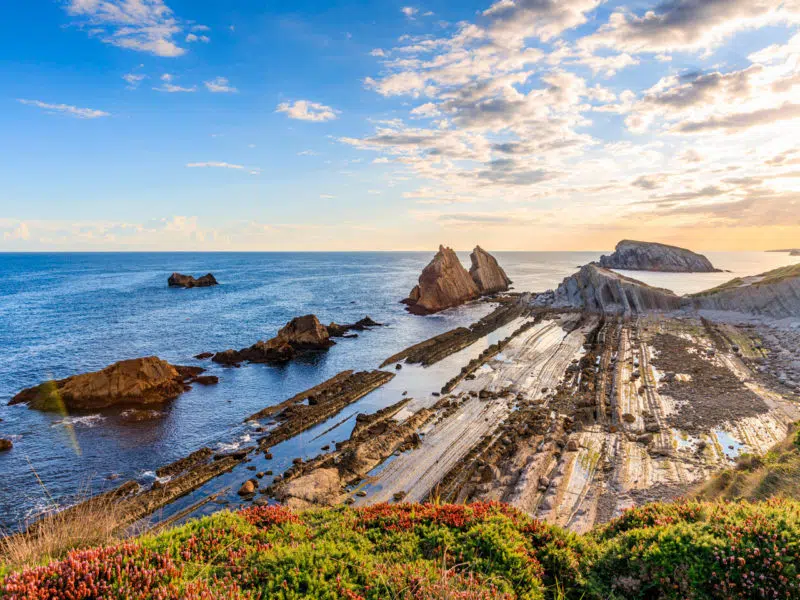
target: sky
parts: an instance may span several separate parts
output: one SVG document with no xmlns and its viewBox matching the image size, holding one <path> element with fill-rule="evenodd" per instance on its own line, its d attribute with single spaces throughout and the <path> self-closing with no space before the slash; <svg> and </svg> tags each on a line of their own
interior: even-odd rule
<svg viewBox="0 0 800 600">
<path fill-rule="evenodd" d="M 800 0 L 450 0 L 294 0 L 30 0 L 6 5 L 0 33 L 0 251 L 295 250 L 431 250 L 443 244 L 466 250 L 477 244 L 492 250 L 606 250 L 623 238 L 665 242 L 702 250 L 756 250 L 800 245 Z"/>
</svg>

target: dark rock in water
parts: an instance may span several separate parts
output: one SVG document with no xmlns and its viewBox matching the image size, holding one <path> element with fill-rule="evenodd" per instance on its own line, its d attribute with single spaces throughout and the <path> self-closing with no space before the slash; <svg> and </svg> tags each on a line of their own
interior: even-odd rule
<svg viewBox="0 0 800 600">
<path fill-rule="evenodd" d="M 4 438 L 0 438 L 0 452 L 10 451 L 13 447 L 13 442 L 9 439 Z"/>
<path fill-rule="evenodd" d="M 356 336 L 347 336 L 348 332 L 353 331 L 363 331 L 375 327 L 379 327 L 383 325 L 373 320 L 368 315 L 366 317 L 352 324 L 338 324 L 333 322 L 326 328 L 330 337 L 358 337 Z"/>
<path fill-rule="evenodd" d="M 176 398 L 193 383 L 204 368 L 175 366 L 153 356 L 117 362 L 100 371 L 72 376 L 65 379 L 45 382 L 35 387 L 24 390 L 11 399 L 10 404 L 27 404 L 31 408 L 56 411 L 67 410 L 90 411 L 115 406 L 129 406 L 138 407 L 163 403 Z"/>
<path fill-rule="evenodd" d="M 243 362 L 265 363 L 274 362 L 285 362 L 294 359 L 299 351 L 326 349 L 336 344 L 331 338 L 326 327 L 322 326 L 315 315 L 308 315 L 300 317 L 296 317 L 278 332 L 277 336 L 267 341 L 260 341 L 250 347 L 237 351 L 231 349 L 215 354 L 212 359 L 216 363 L 227 365 L 234 365 Z"/>
<path fill-rule="evenodd" d="M 214 353 L 210 352 L 204 352 L 194 356 L 195 359 L 200 360 L 205 360 L 213 357 Z"/>
<path fill-rule="evenodd" d="M 208 385 L 213 385 L 219 383 L 219 378 L 216 376 L 197 376 L 192 379 L 192 382 L 198 384 L 207 386 Z"/>
<path fill-rule="evenodd" d="M 255 494 L 257 486 L 257 481 L 252 480 L 248 480 L 243 483 L 238 492 L 238 495 L 242 496 L 246 496 L 250 495 Z"/>
<path fill-rule="evenodd" d="M 476 284 L 481 294 L 489 294 L 508 290 L 511 283 L 512 283 L 494 257 L 477 245 L 470 256 L 472 265 L 469 272 L 473 280 Z"/>
<path fill-rule="evenodd" d="M 657 243 L 624 240 L 618 243 L 613 254 L 600 257 L 599 265 L 604 268 L 613 269 L 669 272 L 719 272 L 706 257 L 686 249 Z"/>
<path fill-rule="evenodd" d="M 198 278 L 192 276 L 181 274 L 176 272 L 171 275 L 168 280 L 169 287 L 195 288 L 196 287 L 208 287 L 218 285 L 218 283 L 214 276 L 210 273 Z"/>
</svg>

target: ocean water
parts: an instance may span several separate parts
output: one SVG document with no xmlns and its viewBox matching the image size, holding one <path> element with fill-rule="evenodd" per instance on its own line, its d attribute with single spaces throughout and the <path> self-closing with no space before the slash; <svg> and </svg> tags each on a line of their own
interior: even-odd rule
<svg viewBox="0 0 800 600">
<path fill-rule="evenodd" d="M 409 316 L 398 301 L 407 295 L 432 253 L 375 253 L 119 253 L 97 254 L 0 254 L 0 437 L 11 437 L 15 449 L 0 455 L 0 526 L 14 527 L 46 507 L 114 485 L 110 478 L 152 480 L 154 470 L 205 445 L 223 450 L 245 443 L 252 437 L 242 421 L 249 414 L 317 384 L 345 369 L 375 369 L 386 357 L 410 345 L 457 326 L 469 324 L 492 310 L 487 303 L 475 303 L 426 317 Z M 156 355 L 175 364 L 202 365 L 222 380 L 215 386 L 197 386 L 167 406 L 159 420 L 132 424 L 124 423 L 114 409 L 99 415 L 63 415 L 44 413 L 6 404 L 18 391 L 45 380 L 100 369 L 120 359 Z M 331 349 L 282 366 L 252 365 L 230 370 L 191 358 L 201 352 L 244 347 L 271 336 L 293 316 L 314 313 L 324 322 L 350 323 L 367 315 L 386 325 L 339 342 Z M 398 400 L 402 391 L 417 393 L 436 389 L 463 364 L 463 355 L 434 370 L 406 369 L 390 384 L 330 420 L 343 425 L 331 432 L 329 422 L 282 446 L 271 470 L 290 465 L 292 456 L 313 456 L 324 443 L 350 435 L 346 425 L 358 410 L 374 410 Z M 581 265 L 598 258 L 601 252 L 495 253 L 519 292 L 551 289 Z M 739 276 L 757 273 L 797 261 L 785 255 L 761 253 L 708 253 L 713 262 L 732 273 L 692 275 L 625 273 L 680 293 L 699 291 Z M 221 286 L 189 290 L 167 288 L 167 278 L 172 271 L 196 274 L 214 272 Z M 212 484 L 232 486 L 246 478 L 239 472 Z M 187 504 L 211 487 L 185 499 Z M 468 253 L 459 253 L 468 266 Z"/>
</svg>

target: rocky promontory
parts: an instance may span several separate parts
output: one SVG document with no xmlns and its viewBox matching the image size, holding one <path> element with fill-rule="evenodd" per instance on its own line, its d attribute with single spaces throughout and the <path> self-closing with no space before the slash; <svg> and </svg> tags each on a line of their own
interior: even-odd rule
<svg viewBox="0 0 800 600">
<path fill-rule="evenodd" d="M 179 287 L 186 288 L 205 287 L 216 286 L 218 283 L 213 274 L 209 273 L 198 278 L 191 276 L 175 272 L 169 277 L 168 282 L 169 287 Z"/>
<path fill-rule="evenodd" d="M 628 315 L 642 313 L 648 310 L 668 310 L 680 308 L 682 299 L 669 290 L 652 287 L 640 281 L 619 274 L 593 264 L 583 266 L 579 272 L 565 279 L 553 293 L 542 295 L 537 304 L 550 305 L 555 308 L 578 308 L 591 312 L 624 314 Z"/>
<path fill-rule="evenodd" d="M 512 283 L 494 257 L 477 245 L 470 256 L 471 262 L 470 275 L 482 294 L 489 294 L 508 290 L 511 283 Z"/>
<path fill-rule="evenodd" d="M 613 254 L 602 256 L 598 264 L 602 267 L 608 269 L 690 273 L 695 272 L 719 272 L 706 257 L 686 249 L 658 243 L 624 240 L 618 243 Z"/>
<path fill-rule="evenodd" d="M 791 317 L 800 318 L 800 264 L 775 269 L 759 275 L 734 279 L 718 287 L 687 297 L 684 303 L 696 309 L 721 310 L 754 314 L 780 319 Z"/>
<path fill-rule="evenodd" d="M 154 356 L 117 362 L 99 371 L 72 376 L 61 380 L 52 380 L 22 391 L 12 398 L 10 404 L 27 404 L 30 408 L 49 411 L 88 411 L 117 406 L 143 406 L 163 403 L 176 398 L 187 389 L 190 383 L 212 384 L 217 382 L 217 377 L 200 375 L 205 370 L 198 367 L 184 367 L 172 365 Z"/>
<path fill-rule="evenodd" d="M 478 246 L 471 255 L 472 265 L 470 272 L 466 270 L 458 258 L 454 250 L 440 245 L 438 252 L 422 272 L 419 278 L 419 283 L 411 291 L 408 298 L 402 301 L 408 305 L 409 312 L 422 315 L 434 313 L 449 308 L 457 306 L 482 295 L 508 289 L 510 281 L 493 257 Z"/>
<path fill-rule="evenodd" d="M 264 363 L 273 362 L 285 362 L 294 358 L 299 352 L 311 350 L 323 350 L 335 345 L 327 328 L 323 326 L 315 315 L 307 315 L 296 317 L 280 330 L 274 338 L 266 341 L 260 341 L 250 347 L 239 350 L 227 350 L 214 355 L 211 361 L 226 365 L 234 365 L 244 362 Z"/>
</svg>

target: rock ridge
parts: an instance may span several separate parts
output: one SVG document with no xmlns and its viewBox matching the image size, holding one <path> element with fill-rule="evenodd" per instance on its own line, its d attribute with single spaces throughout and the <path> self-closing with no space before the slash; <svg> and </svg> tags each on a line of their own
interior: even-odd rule
<svg viewBox="0 0 800 600">
<path fill-rule="evenodd" d="M 599 261 L 599 266 L 608 269 L 634 270 L 668 272 L 719 272 L 706 257 L 686 249 L 659 243 L 624 240 L 618 243 L 613 254 L 602 256 Z"/>
</svg>

